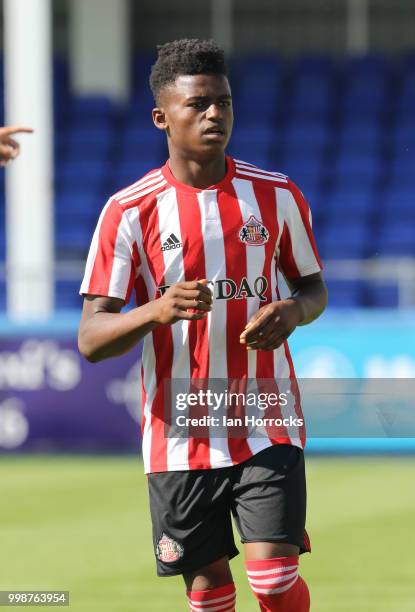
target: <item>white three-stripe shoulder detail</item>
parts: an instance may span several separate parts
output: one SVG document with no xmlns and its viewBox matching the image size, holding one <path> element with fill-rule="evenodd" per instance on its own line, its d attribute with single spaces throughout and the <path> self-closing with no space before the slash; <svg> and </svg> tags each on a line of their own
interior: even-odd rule
<svg viewBox="0 0 415 612">
<path fill-rule="evenodd" d="M 238 176 L 244 177 L 251 178 L 249 177 L 262 179 L 264 180 L 275 183 L 283 183 L 287 184 L 289 182 L 286 178 L 275 176 L 263 174 L 260 174 L 256 172 L 249 172 L 243 171 L 237 168 L 236 172 Z"/>
<path fill-rule="evenodd" d="M 161 171 L 150 175 L 148 175 L 135 184 L 127 188 L 120 194 L 118 194 L 118 197 L 125 197 L 134 193 L 140 190 L 148 185 L 154 184 L 163 178 L 161 175 Z"/>
<path fill-rule="evenodd" d="M 161 174 L 161 169 L 159 169 L 146 175 L 130 185 L 122 189 L 114 195 L 119 198 L 127 195 L 131 192 L 135 190 L 140 188 L 143 184 L 153 179 L 158 180 Z"/>
<path fill-rule="evenodd" d="M 247 162 L 239 160 L 235 160 L 236 168 L 240 168 L 242 170 L 263 173 L 267 175 L 279 177 L 285 179 L 289 178 L 285 174 L 278 172 L 271 171 L 265 170 Z"/>
<path fill-rule="evenodd" d="M 167 184 L 167 181 L 163 178 L 159 182 L 144 189 L 141 189 L 132 195 L 128 197 L 123 198 L 118 202 L 121 204 L 125 204 L 135 200 L 148 194 L 160 188 Z"/>
</svg>

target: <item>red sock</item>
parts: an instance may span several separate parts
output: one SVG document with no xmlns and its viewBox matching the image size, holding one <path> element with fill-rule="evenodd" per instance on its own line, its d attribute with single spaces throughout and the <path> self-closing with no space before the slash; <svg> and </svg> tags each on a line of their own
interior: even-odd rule
<svg viewBox="0 0 415 612">
<path fill-rule="evenodd" d="M 218 588 L 200 591 L 187 591 L 189 609 L 193 612 L 235 612 L 236 591 L 234 583 L 229 584 Z"/>
<path fill-rule="evenodd" d="M 305 582 L 298 574 L 298 556 L 292 557 L 283 557 L 261 560 L 247 561 L 246 566 L 249 583 L 260 605 L 261 612 L 310 612 L 310 600 L 308 588 Z"/>
</svg>

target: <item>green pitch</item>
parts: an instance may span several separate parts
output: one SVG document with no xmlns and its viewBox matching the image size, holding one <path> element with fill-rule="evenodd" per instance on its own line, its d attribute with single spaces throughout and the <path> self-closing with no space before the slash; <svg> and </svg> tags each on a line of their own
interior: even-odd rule
<svg viewBox="0 0 415 612">
<path fill-rule="evenodd" d="M 92 458 L 26 457 L 0 460 L 0 589 L 70 590 L 71 610 L 78 612 L 179 612 L 186 611 L 181 578 L 160 579 L 155 576 L 147 501 L 146 484 L 140 461 L 130 458 Z M 415 612 L 414 554 L 415 478 L 415 458 L 396 459 L 388 458 L 310 459 L 308 463 L 309 516 L 308 527 L 313 547 L 313 555 L 303 555 L 301 562 L 302 573 L 310 585 L 314 612 Z M 238 588 L 238 612 L 255 612 L 258 608 L 247 586 L 241 555 L 231 563 Z"/>
</svg>

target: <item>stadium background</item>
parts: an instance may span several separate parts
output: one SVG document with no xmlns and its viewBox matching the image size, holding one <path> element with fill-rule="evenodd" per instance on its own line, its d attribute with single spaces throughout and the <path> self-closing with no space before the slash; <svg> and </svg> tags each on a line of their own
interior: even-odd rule
<svg viewBox="0 0 415 612">
<path fill-rule="evenodd" d="M 70 589 L 75 610 L 183 610 L 181 581 L 157 581 L 154 576 L 144 476 L 136 455 L 139 450 L 137 385 L 139 350 L 116 361 L 92 366 L 81 361 L 75 342 L 81 304 L 78 291 L 84 260 L 97 216 L 109 195 L 164 161 L 167 152 L 162 137 L 152 126 L 149 115 L 152 103 L 147 79 L 156 44 L 181 36 L 216 37 L 229 52 L 236 122 L 229 150 L 241 159 L 288 174 L 301 187 L 311 205 L 314 228 L 330 291 L 330 306 L 319 322 L 295 332 L 291 342 L 299 376 L 322 378 L 414 378 L 415 230 L 415 4 L 410 0 L 234 0 L 190 1 L 134 0 L 5 0 L 1 9 L 4 62 L 0 77 L 5 93 L 5 121 L 32 122 L 37 134 L 22 139 L 22 156 L 0 175 L 0 465 L 2 501 L 0 509 L 0 589 L 45 588 Z M 411 548 L 413 513 L 415 509 L 413 439 L 400 437 L 344 438 L 312 439 L 308 447 L 309 525 L 315 553 L 303 562 L 304 573 L 312 586 L 315 612 L 415 610 Z M 50 16 L 49 48 L 39 38 L 32 49 L 21 42 L 25 26 L 48 34 L 47 24 L 29 21 Z M 233 563 L 241 587 L 240 611 L 256 609 L 244 581 L 240 560 Z M 36 106 L 50 88 L 51 114 Z M 39 194 L 38 185 L 46 185 L 47 197 Z M 400 562 L 389 567 L 387 555 Z M 31 255 L 37 267 L 27 268 Z M 23 211 L 16 223 L 15 210 Z"/>
</svg>

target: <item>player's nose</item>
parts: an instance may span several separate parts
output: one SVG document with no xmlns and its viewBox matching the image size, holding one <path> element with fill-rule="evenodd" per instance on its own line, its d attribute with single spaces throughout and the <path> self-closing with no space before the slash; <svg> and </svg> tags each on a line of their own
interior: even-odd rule
<svg viewBox="0 0 415 612">
<path fill-rule="evenodd" d="M 206 112 L 206 118 L 211 119 L 217 119 L 222 117 L 222 110 L 218 104 L 212 103 L 208 108 Z"/>
</svg>

